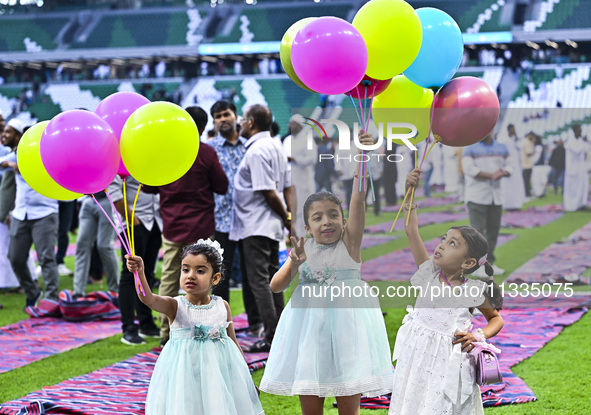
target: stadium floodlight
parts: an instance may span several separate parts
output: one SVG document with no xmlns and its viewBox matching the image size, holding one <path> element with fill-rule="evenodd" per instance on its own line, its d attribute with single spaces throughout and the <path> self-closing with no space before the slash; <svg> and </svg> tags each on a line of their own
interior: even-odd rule
<svg viewBox="0 0 591 415">
<path fill-rule="evenodd" d="M 578 45 L 576 42 L 569 39 L 566 39 L 565 42 L 568 46 L 570 46 L 577 49 Z"/>
<path fill-rule="evenodd" d="M 536 50 L 539 50 L 540 48 L 540 47 L 537 43 L 529 41 L 526 41 L 526 45 Z"/>
</svg>

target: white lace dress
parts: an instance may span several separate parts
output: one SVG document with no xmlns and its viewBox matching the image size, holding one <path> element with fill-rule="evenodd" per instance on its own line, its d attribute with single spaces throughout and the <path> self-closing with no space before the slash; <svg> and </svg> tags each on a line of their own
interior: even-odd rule
<svg viewBox="0 0 591 415">
<path fill-rule="evenodd" d="M 422 264 L 411 279 L 411 284 L 422 289 L 429 296 L 418 296 L 414 309 L 410 306 L 396 337 L 393 359 L 396 363 L 389 415 L 484 415 L 480 389 L 476 382 L 474 357 L 461 350 L 461 344 L 453 345 L 455 331 L 472 331 L 472 314 L 469 309 L 483 304 L 485 300 L 483 291 L 486 287 L 485 282 L 468 279 L 462 289 L 463 294 L 456 297 L 450 296 L 430 302 L 430 289 L 434 286 L 442 287 L 439 278 L 440 267 L 433 265 L 432 258 Z M 434 304 L 443 304 L 446 308 L 434 308 Z"/>
</svg>

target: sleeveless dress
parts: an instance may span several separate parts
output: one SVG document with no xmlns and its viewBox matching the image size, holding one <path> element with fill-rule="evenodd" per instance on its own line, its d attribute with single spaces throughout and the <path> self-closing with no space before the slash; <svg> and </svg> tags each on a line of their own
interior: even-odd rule
<svg viewBox="0 0 591 415">
<path fill-rule="evenodd" d="M 294 291 L 280 318 L 260 388 L 265 392 L 278 395 L 350 396 L 361 393 L 367 396 L 376 396 L 389 393 L 392 387 L 393 371 L 386 329 L 378 299 L 367 295 L 344 297 L 331 300 L 331 289 L 336 286 L 344 292 L 347 288 L 354 293 L 368 292 L 369 285 L 360 279 L 361 264 L 351 258 L 342 239 L 332 245 L 319 245 L 312 239 L 308 239 L 304 246 L 308 261 L 300 266 L 300 284 Z M 326 288 L 329 296 L 310 298 L 310 293 L 324 292 Z"/>
<path fill-rule="evenodd" d="M 221 414 L 226 415 L 255 415 L 264 414 L 257 392 L 246 363 L 239 349 L 227 334 L 227 313 L 223 300 L 219 297 L 212 294 L 210 303 L 202 306 L 193 305 L 183 296 L 174 297 L 178 304 L 178 310 L 170 331 L 170 339 L 163 349 L 157 361 L 150 383 L 146 403 L 146 415 L 165 415 L 180 414 L 203 415 Z"/>
<path fill-rule="evenodd" d="M 421 265 L 410 281 L 413 286 L 420 287 L 428 296 L 418 296 L 414 308 L 410 306 L 396 337 L 393 360 L 397 361 L 394 376 L 394 384 L 389 411 L 389 415 L 467 415 L 484 415 L 480 389 L 476 382 L 474 357 L 461 349 L 461 343 L 453 345 L 455 331 L 472 331 L 472 314 L 468 308 L 481 306 L 485 300 L 483 292 L 487 285 L 481 281 L 468 279 L 457 296 L 450 295 L 430 301 L 430 287 L 436 286 L 441 287 L 439 276 L 440 268 L 434 265 L 431 258 Z M 444 304 L 445 308 L 440 308 L 436 306 Z"/>
</svg>

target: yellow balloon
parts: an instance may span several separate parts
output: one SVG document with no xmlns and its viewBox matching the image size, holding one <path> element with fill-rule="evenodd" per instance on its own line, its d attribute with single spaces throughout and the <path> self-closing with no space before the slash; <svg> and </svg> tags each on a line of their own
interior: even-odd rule
<svg viewBox="0 0 591 415">
<path fill-rule="evenodd" d="M 310 92 L 315 92 L 306 86 L 298 77 L 293 67 L 291 60 L 291 50 L 294 39 L 300 29 L 310 22 L 318 18 L 314 17 L 302 19 L 290 26 L 284 35 L 281 41 L 280 52 L 280 58 L 283 68 L 292 81 L 302 88 Z"/>
<path fill-rule="evenodd" d="M 29 186 L 42 195 L 52 199 L 61 200 L 73 200 L 82 197 L 82 194 L 72 192 L 62 187 L 54 181 L 46 170 L 43 164 L 40 152 L 40 143 L 43 132 L 49 121 L 45 121 L 36 124 L 27 130 L 20 140 L 17 149 L 17 163 L 20 173 Z"/>
<path fill-rule="evenodd" d="M 161 186 L 174 182 L 183 176 L 195 162 L 199 148 L 199 134 L 195 123 L 189 113 L 177 105 L 167 102 L 154 102 L 145 105 L 136 110 L 125 123 L 121 134 L 120 147 L 122 159 L 131 176 L 143 184 L 154 186 Z"/>
<path fill-rule="evenodd" d="M 374 98 L 372 113 L 376 126 L 383 122 L 384 130 L 384 136 L 387 136 L 386 128 L 388 123 L 401 122 L 413 124 L 417 129 L 417 136 L 411 140 L 414 144 L 427 138 L 430 128 L 432 103 L 433 105 L 434 94 L 432 90 L 427 88 L 423 88 L 411 82 L 404 75 L 400 75 L 393 78 L 387 89 L 382 93 Z M 402 128 L 393 128 L 391 132 L 401 134 L 408 133 L 410 129 Z M 399 144 L 403 144 L 401 140 L 392 140 Z"/>
<path fill-rule="evenodd" d="M 407 2 L 400 0 L 370 0 L 357 13 L 352 23 L 364 38 L 368 51 L 368 59 L 367 76 L 380 80 L 386 80 L 400 74 L 409 67 L 418 55 L 422 42 L 422 25 L 416 12 Z"/>
</svg>

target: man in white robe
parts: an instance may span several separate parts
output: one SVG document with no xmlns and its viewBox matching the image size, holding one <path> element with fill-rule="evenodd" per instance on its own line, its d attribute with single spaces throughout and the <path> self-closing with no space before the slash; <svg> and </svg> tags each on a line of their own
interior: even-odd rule
<svg viewBox="0 0 591 415">
<path fill-rule="evenodd" d="M 513 124 L 509 124 L 507 128 L 507 133 L 503 133 L 499 135 L 498 142 L 505 144 L 509 152 L 509 162 L 513 172 L 510 177 L 505 177 L 501 179 L 501 185 L 503 189 L 504 199 L 503 208 L 507 210 L 517 210 L 521 208 L 525 202 L 525 188 L 520 159 L 520 148 L 519 144 L 520 140 L 517 135 Z"/>
<path fill-rule="evenodd" d="M 315 143 L 312 139 L 312 150 L 308 150 L 308 130 L 311 127 L 305 126 L 305 119 L 301 115 L 297 114 L 291 117 L 289 126 L 291 131 L 291 163 L 292 185 L 295 186 L 296 196 L 296 220 L 292 227 L 295 231 L 298 237 L 307 235 L 304 228 L 305 224 L 303 218 L 303 207 L 306 200 L 309 196 L 315 192 L 314 172 L 317 159 L 317 148 Z"/>
<path fill-rule="evenodd" d="M 572 131 L 564 146 L 566 151 L 565 179 L 564 192 L 564 207 L 566 211 L 576 211 L 586 207 L 588 201 L 589 179 L 585 157 L 590 146 L 586 136 L 582 136 L 581 130 L 581 126 L 577 124 L 572 126 Z"/>
</svg>

